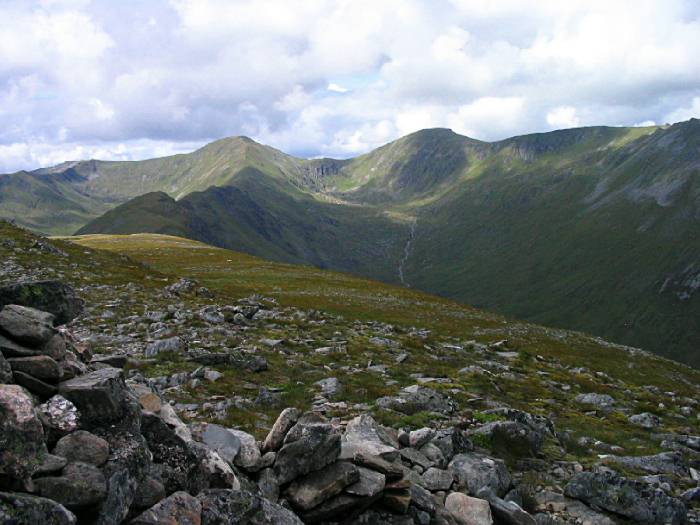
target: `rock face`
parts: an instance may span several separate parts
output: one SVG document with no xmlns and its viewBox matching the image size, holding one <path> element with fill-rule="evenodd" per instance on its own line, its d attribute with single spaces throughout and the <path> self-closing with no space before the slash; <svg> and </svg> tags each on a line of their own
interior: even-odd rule
<svg viewBox="0 0 700 525">
<path fill-rule="evenodd" d="M 71 321 L 82 313 L 84 306 L 83 301 L 78 298 L 73 288 L 63 282 L 54 280 L 24 282 L 0 287 L 0 308 L 12 304 L 21 305 L 53 314 L 55 324 L 62 325 Z"/>
<path fill-rule="evenodd" d="M 685 522 L 686 510 L 685 505 L 680 500 L 670 497 L 660 490 L 652 488 L 644 483 L 628 479 L 612 474 L 600 474 L 589 472 L 582 472 L 573 477 L 565 488 L 565 494 L 570 497 L 579 499 L 585 502 L 626 517 L 641 523 L 666 523 L 675 525 Z"/>
</svg>

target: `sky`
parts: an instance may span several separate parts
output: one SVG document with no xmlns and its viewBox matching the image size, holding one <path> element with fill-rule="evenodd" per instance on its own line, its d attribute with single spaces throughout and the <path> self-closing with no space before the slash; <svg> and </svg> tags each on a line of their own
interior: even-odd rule
<svg viewBox="0 0 700 525">
<path fill-rule="evenodd" d="M 419 129 L 442 126 L 480 140 L 497 140 L 520 134 L 587 125 L 645 125 L 670 123 L 700 116 L 700 2 L 693 0 L 528 0 L 279 0 L 41 0 L 0 0 L 0 173 L 49 166 L 65 161 L 91 158 L 133 160 L 191 151 L 210 141 L 227 136 L 244 135 L 297 156 L 352 157 Z"/>
</svg>

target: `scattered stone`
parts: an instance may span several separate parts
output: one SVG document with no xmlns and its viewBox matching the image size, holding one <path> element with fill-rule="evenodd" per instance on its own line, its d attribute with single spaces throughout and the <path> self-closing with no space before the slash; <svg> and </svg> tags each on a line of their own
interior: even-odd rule
<svg viewBox="0 0 700 525">
<path fill-rule="evenodd" d="M 450 414 L 454 412 L 456 408 L 454 401 L 441 393 L 426 387 L 418 385 L 412 385 L 401 390 L 398 396 L 392 397 L 390 396 L 381 398 L 376 401 L 377 406 L 381 408 L 393 410 L 409 415 L 424 411 L 446 414 Z"/>
<path fill-rule="evenodd" d="M 166 352 L 181 353 L 186 350 L 186 343 L 178 336 L 155 341 L 147 346 L 144 352 L 145 358 L 151 358 L 161 353 Z"/>
<path fill-rule="evenodd" d="M 589 405 L 601 409 L 609 408 L 615 404 L 614 400 L 611 396 L 606 394 L 588 393 L 576 395 L 575 401 L 580 404 L 585 405 Z"/>
<path fill-rule="evenodd" d="M 652 429 L 660 427 L 661 422 L 660 418 L 657 416 L 648 412 L 643 412 L 645 413 L 636 414 L 629 417 L 630 424 L 631 423 L 646 429 Z"/>
<path fill-rule="evenodd" d="M 575 475 L 565 487 L 565 496 L 580 499 L 586 503 L 629 518 L 642 523 L 667 523 L 673 525 L 678 525 L 684 522 L 686 517 L 686 508 L 682 501 L 669 496 L 659 489 L 654 489 L 645 483 L 632 480 L 610 473 L 581 472 Z"/>
</svg>

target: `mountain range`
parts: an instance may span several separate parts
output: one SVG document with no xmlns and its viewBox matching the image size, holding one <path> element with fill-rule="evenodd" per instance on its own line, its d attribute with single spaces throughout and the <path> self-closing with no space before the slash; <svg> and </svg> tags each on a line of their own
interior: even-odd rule
<svg viewBox="0 0 700 525">
<path fill-rule="evenodd" d="M 177 235 L 279 261 L 314 265 L 408 286 L 537 323 L 581 330 L 700 366 L 700 157 L 700 121 L 696 119 L 672 125 L 634 128 L 591 127 L 532 134 L 489 143 L 464 137 L 445 129 L 422 130 L 353 159 L 299 159 L 243 137 L 220 139 L 190 154 L 133 162 L 79 161 L 30 172 L 0 175 L 0 217 L 10 218 L 31 229 L 49 234 L 128 233 L 146 232 Z"/>
</svg>

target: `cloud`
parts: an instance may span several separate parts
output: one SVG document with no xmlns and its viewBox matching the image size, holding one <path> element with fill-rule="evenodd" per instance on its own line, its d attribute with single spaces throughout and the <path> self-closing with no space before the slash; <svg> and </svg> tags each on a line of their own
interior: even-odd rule
<svg viewBox="0 0 700 525">
<path fill-rule="evenodd" d="M 700 64 L 695 55 L 700 46 L 700 4 L 689 0 L 619 0 L 519 1 L 453 0 L 437 3 L 426 0 L 345 1 L 325 0 L 154 0 L 150 2 L 113 2 L 106 0 L 4 0 L 0 10 L 0 171 L 27 169 L 78 157 L 143 158 L 198 145 L 224 136 L 244 134 L 299 156 L 352 156 L 423 127 L 448 127 L 478 139 L 495 140 L 516 134 L 582 125 L 615 125 L 682 120 L 700 114 Z"/>
<path fill-rule="evenodd" d="M 571 106 L 560 106 L 553 109 L 547 113 L 546 118 L 547 123 L 551 126 L 552 129 L 559 129 L 576 127 L 580 125 L 580 120 L 577 115 L 576 108 Z"/>
</svg>

